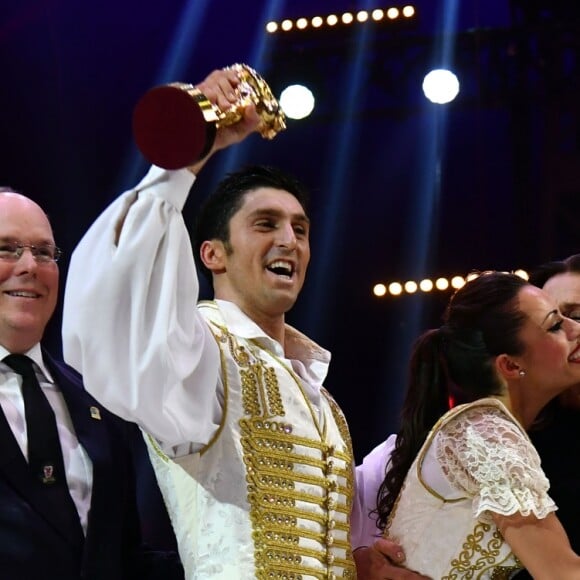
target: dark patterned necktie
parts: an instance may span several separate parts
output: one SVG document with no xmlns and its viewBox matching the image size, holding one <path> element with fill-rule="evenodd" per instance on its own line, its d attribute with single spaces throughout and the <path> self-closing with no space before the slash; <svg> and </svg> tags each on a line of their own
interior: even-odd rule
<svg viewBox="0 0 580 580">
<path fill-rule="evenodd" d="M 32 476 L 39 484 L 41 491 L 48 501 L 56 502 L 62 512 L 73 532 L 82 534 L 78 512 L 70 495 L 66 479 L 63 457 L 57 427 L 55 415 L 39 383 L 34 370 L 31 359 L 24 355 L 12 354 L 2 360 L 18 374 L 22 376 L 22 393 L 24 401 L 28 444 L 28 463 Z"/>
</svg>

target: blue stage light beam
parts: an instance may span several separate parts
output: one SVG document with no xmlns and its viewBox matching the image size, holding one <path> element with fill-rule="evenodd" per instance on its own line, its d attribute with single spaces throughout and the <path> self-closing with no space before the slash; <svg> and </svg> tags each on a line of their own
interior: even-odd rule
<svg viewBox="0 0 580 580">
<path fill-rule="evenodd" d="M 416 218 L 415 227 L 410 229 L 413 233 L 413 238 L 407 241 L 404 247 L 409 251 L 405 262 L 412 265 L 412 278 L 419 278 L 429 271 L 430 251 L 437 233 L 438 203 L 441 191 L 442 168 L 444 159 L 448 109 L 443 105 L 428 103 L 426 107 L 427 127 L 424 143 L 425 148 L 422 156 L 425 161 L 424 170 L 418 174 L 420 181 L 416 190 L 413 214 Z M 440 33 L 434 37 L 440 40 L 434 47 L 433 56 L 433 68 L 452 70 L 458 12 L 458 0 L 445 0 Z"/>
<path fill-rule="evenodd" d="M 189 67 L 192 56 L 196 51 L 196 41 L 199 35 L 199 31 L 203 26 L 210 0 L 188 0 L 179 19 L 175 33 L 172 37 L 173 41 L 168 50 L 164 61 L 154 80 L 152 86 L 173 82 L 182 79 Z M 133 150 L 124 164 L 124 169 L 120 172 L 121 178 L 121 184 L 115 191 L 121 191 L 135 184 L 145 170 L 147 164 L 139 153 Z"/>
<path fill-rule="evenodd" d="M 348 195 L 352 190 L 350 178 L 353 154 L 357 146 L 358 135 L 356 118 L 360 104 L 362 91 L 368 76 L 368 69 L 365 65 L 370 38 L 372 34 L 371 27 L 363 26 L 358 29 L 351 62 L 345 71 L 342 90 L 337 90 L 334 94 L 343 95 L 342 106 L 344 113 L 339 123 L 334 124 L 335 135 L 327 141 L 336 145 L 328 149 L 328 157 L 323 165 L 325 169 L 322 188 L 328 199 L 324 216 L 324 222 L 320 225 L 311 243 L 315 251 L 309 271 L 309 280 L 308 301 L 304 318 L 299 325 L 311 336 L 321 336 L 326 324 L 327 317 L 337 315 L 320 306 L 327 302 L 338 279 L 340 268 L 340 246 L 344 239 L 341 234 L 345 228 L 345 206 Z"/>
<path fill-rule="evenodd" d="M 411 236 L 400 245 L 404 253 L 404 263 L 409 265 L 408 273 L 411 279 L 419 279 L 432 270 L 429 263 L 435 258 L 432 254 L 438 231 L 438 207 L 441 194 L 442 178 L 448 110 L 447 105 L 434 104 L 425 101 L 424 112 L 426 123 L 425 137 L 421 141 L 424 145 L 422 157 L 424 164 L 423 170 L 419 172 L 411 214 L 415 221 L 406 230 Z M 407 374 L 408 365 L 400 362 L 409 361 L 412 345 L 424 327 L 424 300 L 418 299 L 406 303 L 401 312 L 400 318 L 405 321 L 406 332 L 388 338 L 385 374 L 385 385 L 392 385 L 389 394 L 388 417 L 382 416 L 382 427 L 392 421 L 392 429 L 397 429 L 398 413 L 402 403 Z M 441 40 L 433 48 L 433 68 L 443 68 L 452 69 L 458 11 L 458 0 L 446 0 L 442 14 L 442 21 L 434 37 Z M 422 89 L 418 85 L 417 92 Z"/>
<path fill-rule="evenodd" d="M 283 12 L 285 0 L 271 0 L 265 5 L 261 19 L 257 19 L 258 25 L 255 35 L 255 41 L 249 58 L 247 63 L 255 69 L 267 81 L 267 71 L 270 65 L 268 57 L 272 52 L 267 50 L 268 42 L 272 42 L 272 35 L 266 34 L 264 23 L 279 20 L 280 16 Z M 225 174 L 236 170 L 243 165 L 250 162 L 251 143 L 246 141 L 224 152 L 212 175 L 212 182 L 217 183 Z"/>
</svg>

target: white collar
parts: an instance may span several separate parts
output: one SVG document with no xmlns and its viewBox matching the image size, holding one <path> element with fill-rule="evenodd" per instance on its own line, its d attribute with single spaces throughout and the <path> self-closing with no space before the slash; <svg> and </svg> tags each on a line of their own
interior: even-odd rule
<svg viewBox="0 0 580 580">
<path fill-rule="evenodd" d="M 39 342 L 28 351 L 24 353 L 21 353 L 32 359 L 41 370 L 45 378 L 48 382 L 53 384 L 54 381 L 48 369 L 43 360 L 41 347 Z M 12 353 L 5 348 L 4 346 L 0 345 L 0 361 Z"/>
</svg>

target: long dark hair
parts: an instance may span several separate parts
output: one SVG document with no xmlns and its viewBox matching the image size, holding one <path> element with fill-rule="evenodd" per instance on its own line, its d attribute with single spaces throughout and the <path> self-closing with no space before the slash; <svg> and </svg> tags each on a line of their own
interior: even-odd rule
<svg viewBox="0 0 580 580">
<path fill-rule="evenodd" d="M 379 527 L 383 530 L 410 467 L 432 427 L 449 408 L 450 399 L 455 405 L 502 393 L 502 384 L 495 370 L 494 358 L 503 353 L 514 355 L 522 354 L 524 347 L 518 336 L 526 317 L 518 308 L 518 293 L 529 283 L 516 275 L 498 272 L 480 274 L 457 291 L 451 299 L 444 314 L 442 328 L 426 331 L 415 343 L 411 357 L 408 384 L 401 415 L 401 425 L 385 477 L 378 492 L 376 513 Z"/>
</svg>

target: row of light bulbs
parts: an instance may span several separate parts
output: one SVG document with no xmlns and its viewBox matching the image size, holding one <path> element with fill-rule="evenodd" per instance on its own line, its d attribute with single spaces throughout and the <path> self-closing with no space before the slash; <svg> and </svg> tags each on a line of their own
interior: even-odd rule
<svg viewBox="0 0 580 580">
<path fill-rule="evenodd" d="M 371 11 L 361 10 L 355 13 L 351 12 L 345 12 L 340 15 L 336 14 L 330 14 L 324 17 L 320 16 L 315 16 L 311 18 L 302 17 L 295 20 L 285 19 L 280 22 L 271 21 L 266 24 L 266 31 L 272 34 L 278 32 L 288 32 L 295 29 L 302 30 L 310 28 L 332 27 L 341 23 L 344 25 L 350 25 L 356 23 L 364 23 L 370 21 L 378 22 L 386 20 L 410 19 L 416 16 L 416 8 L 412 5 L 406 5 L 401 8 L 395 7 L 391 7 L 387 9 L 375 9 Z"/>
<path fill-rule="evenodd" d="M 420 281 L 409 280 L 403 283 L 395 281 L 388 284 L 378 283 L 373 287 L 373 294 L 378 297 L 383 297 L 387 295 L 398 296 L 405 294 L 414 294 L 418 292 L 422 292 L 427 293 L 436 290 L 443 291 L 459 289 L 469 281 L 479 276 L 479 274 L 474 272 L 466 276 L 456 275 L 450 278 L 440 277 L 434 280 L 426 278 Z M 527 280 L 529 276 L 525 270 L 520 269 L 513 272 L 515 274 Z"/>
</svg>

